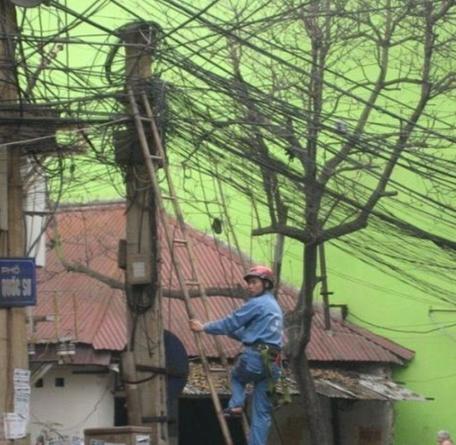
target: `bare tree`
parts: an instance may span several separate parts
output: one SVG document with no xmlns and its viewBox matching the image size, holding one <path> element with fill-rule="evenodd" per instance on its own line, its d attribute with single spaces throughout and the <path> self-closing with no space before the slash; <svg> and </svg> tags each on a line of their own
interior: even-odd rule
<svg viewBox="0 0 456 445">
<path fill-rule="evenodd" d="M 309 421 L 312 443 L 329 444 L 330 440 L 323 424 L 318 398 L 313 385 L 305 350 L 310 339 L 314 293 L 318 280 L 318 246 L 365 229 L 374 214 L 407 235 L 431 241 L 443 249 L 454 250 L 454 242 L 412 222 L 392 215 L 379 202 L 399 194 L 394 170 L 406 175 L 407 165 L 413 170 L 424 164 L 421 177 L 435 184 L 437 180 L 427 156 L 441 145 L 454 140 L 449 132 L 436 130 L 443 121 L 431 106 L 441 97 L 451 95 L 455 88 L 453 64 L 443 64 L 452 43 L 451 18 L 455 1 L 398 2 L 393 0 L 348 2 L 310 1 L 304 5 L 291 0 L 279 3 L 280 23 L 266 30 L 242 27 L 244 10 L 237 4 L 233 6 L 234 27 L 244 31 L 226 32 L 226 57 L 233 73 L 229 80 L 216 79 L 220 83 L 225 82 L 233 100 L 231 109 L 224 103 L 229 119 L 215 123 L 217 130 L 202 133 L 202 141 L 225 147 L 224 139 L 242 147 L 242 156 L 258 169 L 258 183 L 252 187 L 268 209 L 270 225 L 253 230 L 254 235 L 278 233 L 303 243 L 303 281 L 296 306 L 289 318 L 289 355 Z M 237 178 L 235 186 L 250 194 L 249 185 Z M 217 46 L 213 51 L 214 56 L 223 50 Z M 290 218 L 286 218 L 288 206 L 292 209 Z M 408 164 L 413 157 L 416 165 Z"/>
</svg>

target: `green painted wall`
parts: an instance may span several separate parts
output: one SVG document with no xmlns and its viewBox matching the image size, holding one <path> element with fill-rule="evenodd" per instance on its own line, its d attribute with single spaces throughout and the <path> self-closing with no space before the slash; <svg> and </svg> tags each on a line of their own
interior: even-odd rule
<svg viewBox="0 0 456 445">
<path fill-rule="evenodd" d="M 409 287 L 350 258 L 343 258 L 336 254 L 328 254 L 328 261 L 331 268 L 349 275 L 353 278 L 363 280 L 363 285 L 330 275 L 332 288 L 335 292 L 334 302 L 348 303 L 350 312 L 375 325 L 411 332 L 396 332 L 371 326 L 349 316 L 349 320 L 415 351 L 416 356 L 406 369 L 398 369 L 394 374 L 394 379 L 421 394 L 435 399 L 427 402 L 396 402 L 396 445 L 411 445 L 419 443 L 434 443 L 436 430 L 447 429 L 456 433 L 456 421 L 454 415 L 454 397 L 456 393 L 456 327 L 442 329 L 424 334 L 417 334 L 412 331 L 429 331 L 450 323 L 456 324 L 456 311 L 451 313 L 430 313 L 428 309 L 454 309 L 454 306 L 440 304 Z M 369 282 L 381 287 L 376 289 L 369 286 Z M 396 292 L 404 294 L 399 296 Z"/>
</svg>

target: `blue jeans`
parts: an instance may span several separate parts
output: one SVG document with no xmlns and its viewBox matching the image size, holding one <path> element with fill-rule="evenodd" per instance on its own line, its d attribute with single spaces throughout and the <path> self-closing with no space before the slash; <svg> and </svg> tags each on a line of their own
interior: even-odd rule
<svg viewBox="0 0 456 445">
<path fill-rule="evenodd" d="M 271 423 L 272 404 L 267 394 L 268 388 L 268 371 L 263 364 L 262 358 L 259 352 L 249 347 L 248 346 L 238 359 L 231 373 L 231 377 L 232 395 L 228 405 L 230 408 L 243 407 L 245 402 L 245 385 L 252 382 L 254 386 L 252 401 L 252 409 L 250 434 L 249 438 L 248 445 L 266 445 Z M 272 364 L 272 377 L 274 381 L 277 381 L 280 375 L 280 369 L 276 364 Z"/>
</svg>

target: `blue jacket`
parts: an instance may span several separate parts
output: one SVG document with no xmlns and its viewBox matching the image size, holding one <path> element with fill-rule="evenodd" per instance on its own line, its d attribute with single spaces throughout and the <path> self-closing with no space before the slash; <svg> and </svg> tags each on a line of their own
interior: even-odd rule
<svg viewBox="0 0 456 445">
<path fill-rule="evenodd" d="M 236 339 L 247 345 L 255 343 L 265 343 L 279 347 L 282 347 L 283 319 L 283 313 L 275 297 L 270 292 L 266 292 L 259 296 L 251 298 L 249 301 L 226 317 L 215 321 L 204 324 L 203 328 L 206 333 L 217 335 L 227 335 Z"/>
</svg>

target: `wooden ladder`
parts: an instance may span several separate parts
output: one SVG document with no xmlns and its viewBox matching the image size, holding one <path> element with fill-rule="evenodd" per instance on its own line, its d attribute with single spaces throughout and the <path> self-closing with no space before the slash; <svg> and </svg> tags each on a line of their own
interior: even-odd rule
<svg viewBox="0 0 456 445">
<path fill-rule="evenodd" d="M 145 92 L 135 93 L 132 88 L 128 86 L 128 96 L 142 152 L 155 197 L 158 213 L 173 266 L 184 300 L 186 311 L 189 319 L 196 318 L 191 301 L 191 290 L 197 289 L 202 301 L 206 316 L 209 320 L 210 316 L 208 305 L 208 300 L 204 286 L 200 280 L 193 251 L 192 239 L 188 235 L 188 229 L 185 223 L 182 211 L 180 207 L 160 136 L 149 99 Z M 211 368 L 204 349 L 200 332 L 194 332 L 195 341 L 201 360 L 205 377 L 208 385 L 218 420 L 226 445 L 234 445 L 231 435 L 211 373 L 218 370 Z M 165 200 L 171 202 L 174 214 L 180 233 L 179 239 L 172 234 L 166 217 Z M 184 250 L 189 268 L 186 275 L 177 255 L 172 254 L 177 246 Z M 162 194 L 156 172 L 159 166 L 162 167 L 165 174 L 165 181 L 167 188 L 167 195 Z M 144 127 L 145 123 L 150 125 L 156 150 L 152 155 Z M 227 371 L 228 362 L 225 354 L 218 339 L 214 337 L 215 344 L 223 365 Z M 136 96 L 140 96 L 142 105 L 147 115 L 142 117 Z M 243 427 L 246 437 L 248 434 L 248 423 L 244 414 L 243 419 Z"/>
</svg>

